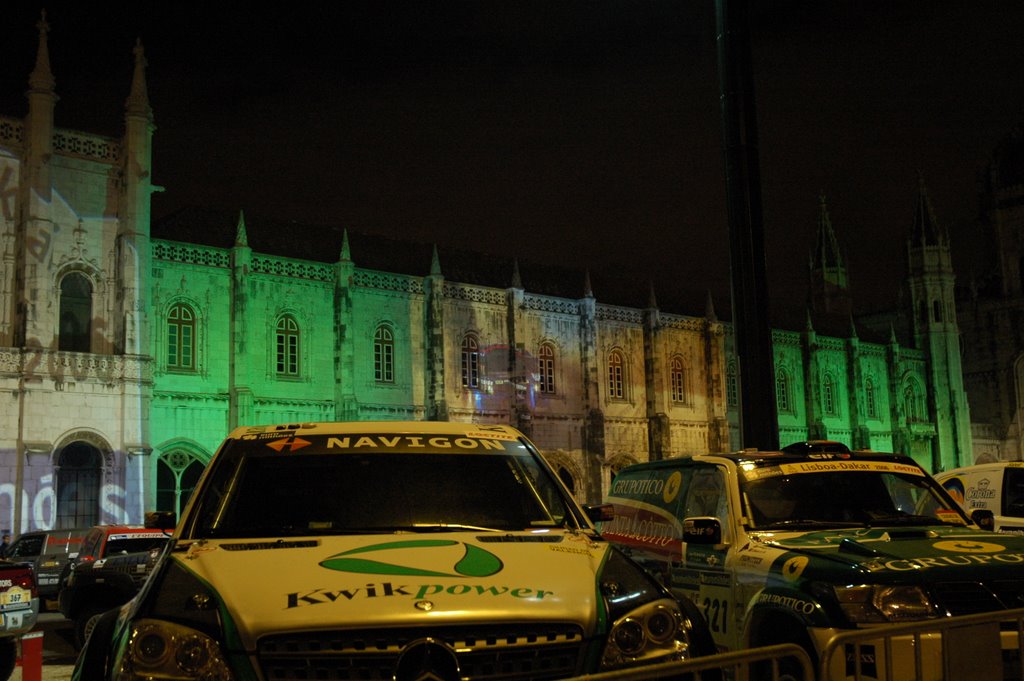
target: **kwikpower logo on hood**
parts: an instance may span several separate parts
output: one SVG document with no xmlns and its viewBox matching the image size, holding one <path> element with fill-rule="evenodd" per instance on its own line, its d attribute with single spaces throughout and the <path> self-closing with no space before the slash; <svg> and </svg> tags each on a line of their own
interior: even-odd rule
<svg viewBox="0 0 1024 681">
<path fill-rule="evenodd" d="M 498 573 L 503 567 L 501 560 L 492 553 L 474 545 L 452 540 L 435 539 L 389 542 L 356 548 L 336 554 L 320 563 L 322 567 L 345 572 L 410 576 L 463 577 L 486 577 Z M 451 572 L 424 567 L 424 562 L 436 562 L 439 557 L 443 565 L 447 556 L 452 556 L 452 551 L 444 551 L 437 555 L 424 555 L 424 549 L 462 547 L 461 556 L 451 565 Z M 366 557 L 385 554 L 387 561 Z M 416 561 L 412 565 L 408 561 Z"/>
<path fill-rule="evenodd" d="M 334 603 L 344 603 L 368 599 L 407 598 L 420 602 L 427 598 L 485 598 L 508 597 L 523 600 L 538 601 L 556 594 L 553 590 L 479 580 L 499 574 L 504 566 L 500 558 L 487 550 L 465 542 L 443 539 L 421 539 L 385 542 L 343 551 L 320 562 L 321 567 L 341 572 L 409 577 L 430 577 L 438 580 L 421 583 L 392 581 L 370 582 L 357 587 L 339 588 L 315 588 L 286 595 L 287 609 Z M 455 582 L 445 582 L 444 578 L 455 578 Z M 475 583 L 465 583 L 467 578 L 473 579 Z M 433 606 L 427 602 L 426 610 Z"/>
</svg>

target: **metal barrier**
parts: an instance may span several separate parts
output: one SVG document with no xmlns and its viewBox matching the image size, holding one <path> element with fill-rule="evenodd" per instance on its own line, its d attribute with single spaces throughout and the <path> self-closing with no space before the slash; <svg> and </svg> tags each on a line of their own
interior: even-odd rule
<svg viewBox="0 0 1024 681">
<path fill-rule="evenodd" d="M 718 654 L 686 660 L 642 667 L 638 667 L 574 677 L 570 681 L 645 681 L 650 679 L 675 678 L 688 673 L 693 681 L 701 681 L 700 672 L 718 672 L 714 678 L 722 678 L 722 673 L 731 673 L 729 679 L 749 679 L 751 665 L 761 662 L 770 663 L 772 670 L 771 680 L 777 681 L 780 677 L 778 664 L 782 659 L 793 658 L 800 664 L 803 679 L 814 679 L 813 665 L 806 651 L 796 644 L 781 644 L 750 649 Z"/>
<path fill-rule="evenodd" d="M 884 679 L 888 681 L 959 681 L 965 679 L 1017 679 L 1024 681 L 1024 608 L 983 614 L 940 618 L 926 621 L 882 626 L 839 633 L 830 638 L 821 652 L 818 679 L 831 681 L 850 679 L 854 681 Z"/>
</svg>

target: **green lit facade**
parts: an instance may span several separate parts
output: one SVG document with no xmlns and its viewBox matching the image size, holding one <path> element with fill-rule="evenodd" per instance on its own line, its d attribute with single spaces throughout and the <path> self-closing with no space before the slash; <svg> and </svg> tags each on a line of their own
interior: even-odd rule
<svg viewBox="0 0 1024 681">
<path fill-rule="evenodd" d="M 584 273 L 560 295 L 534 291 L 528 276 L 494 267 L 487 281 L 459 279 L 442 249 L 421 250 L 419 259 L 399 259 L 368 236 L 322 227 L 307 258 L 259 247 L 283 228 L 239 215 L 209 230 L 150 219 L 153 117 L 146 94 L 143 53 L 137 46 L 122 139 L 112 139 L 53 127 L 56 96 L 42 28 L 25 119 L 0 118 L 0 254 L 0 397 L 7 405 L 0 414 L 0 525 L 15 531 L 106 522 L 140 522 L 145 510 L 179 508 L 225 434 L 238 424 L 341 420 L 431 419 L 513 424 L 532 437 L 580 500 L 599 501 L 616 469 L 628 463 L 738 447 L 737 369 L 728 324 L 717 319 L 712 306 L 696 316 L 661 311 L 652 291 L 646 306 L 605 303 Z M 814 294 L 803 323 L 773 332 L 782 444 L 809 438 L 834 438 L 859 447 L 908 452 L 931 469 L 971 462 L 970 417 L 962 384 L 948 241 L 927 210 L 927 222 L 909 225 L 908 261 L 915 314 L 905 332 L 894 325 L 883 332 L 847 320 L 840 334 L 831 323 L 847 289 L 824 206 L 812 275 Z"/>
</svg>

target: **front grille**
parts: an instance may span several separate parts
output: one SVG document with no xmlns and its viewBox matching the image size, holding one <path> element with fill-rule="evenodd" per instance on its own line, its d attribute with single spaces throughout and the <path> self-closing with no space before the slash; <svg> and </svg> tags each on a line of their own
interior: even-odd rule
<svg viewBox="0 0 1024 681">
<path fill-rule="evenodd" d="M 273 635 L 261 638 L 258 644 L 259 660 L 265 681 L 380 681 L 392 679 L 400 655 L 410 643 L 427 639 L 442 641 L 454 650 L 463 679 L 539 680 L 564 678 L 581 674 L 584 649 L 582 632 L 579 627 L 561 624 L 503 625 L 442 627 L 420 627 L 408 629 L 309 632 L 289 635 Z"/>
<path fill-rule="evenodd" d="M 941 582 L 933 585 L 933 593 L 938 604 L 952 616 L 975 614 L 1024 607 L 1024 580 L 1000 580 L 989 583 L 975 582 Z"/>
</svg>

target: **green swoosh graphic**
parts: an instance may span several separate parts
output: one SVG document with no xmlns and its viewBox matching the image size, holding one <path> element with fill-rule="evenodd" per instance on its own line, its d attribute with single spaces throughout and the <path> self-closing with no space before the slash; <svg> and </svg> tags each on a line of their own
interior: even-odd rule
<svg viewBox="0 0 1024 681">
<path fill-rule="evenodd" d="M 500 571 L 503 567 L 501 560 L 493 554 L 481 548 L 468 544 L 463 544 L 465 552 L 462 558 L 453 566 L 455 573 L 440 572 L 409 565 L 389 563 L 351 556 L 385 550 L 403 550 L 441 547 L 457 545 L 461 543 L 453 540 L 426 539 L 390 542 L 352 549 L 332 556 L 320 563 L 322 567 L 334 570 L 364 574 L 380 574 L 409 576 L 468 577 L 483 577 L 492 575 Z"/>
</svg>

